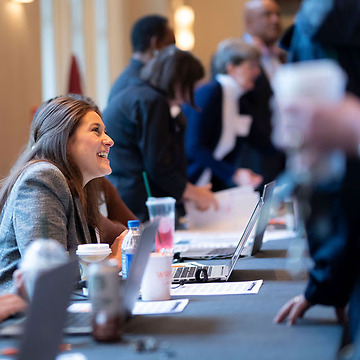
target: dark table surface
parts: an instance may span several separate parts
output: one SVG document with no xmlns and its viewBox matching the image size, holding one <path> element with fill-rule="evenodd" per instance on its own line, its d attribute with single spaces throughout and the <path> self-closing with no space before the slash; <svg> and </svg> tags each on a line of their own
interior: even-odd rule
<svg viewBox="0 0 360 360">
<path fill-rule="evenodd" d="M 273 318 L 282 305 L 292 297 L 303 292 L 307 279 L 295 280 L 287 272 L 289 260 L 286 256 L 287 249 L 292 240 L 269 240 L 263 245 L 263 249 L 255 256 L 240 259 L 229 281 L 238 281 L 263 279 L 264 283 L 257 295 L 199 296 L 190 297 L 190 302 L 182 313 L 158 316 L 135 316 L 125 325 L 123 341 L 119 343 L 109 344 L 96 343 L 90 336 L 66 337 L 63 342 L 72 344 L 72 350 L 67 353 L 80 352 L 88 359 L 244 359 L 289 360 L 334 359 L 341 340 L 342 328 L 336 321 L 333 308 L 317 306 L 309 310 L 304 318 L 291 328 L 285 324 L 277 325 L 272 322 Z M 155 343 L 155 350 L 136 351 L 144 342 L 148 344 Z M 13 345 L 16 340 L 0 339 L 0 348 Z"/>
</svg>

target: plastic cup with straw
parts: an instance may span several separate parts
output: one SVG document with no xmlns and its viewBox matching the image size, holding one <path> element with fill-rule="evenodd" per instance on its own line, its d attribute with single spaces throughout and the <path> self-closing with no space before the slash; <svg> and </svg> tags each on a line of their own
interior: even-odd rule
<svg viewBox="0 0 360 360">
<path fill-rule="evenodd" d="M 173 248 L 174 226 L 175 221 L 174 220 L 175 214 L 174 207 L 175 203 L 175 199 L 168 197 L 155 198 L 151 196 L 150 188 L 146 172 L 144 170 L 143 175 L 144 182 L 148 197 L 146 204 L 148 208 L 149 216 L 151 221 L 156 218 L 160 218 L 159 230 L 158 230 L 155 242 L 156 250 L 161 253 L 167 253 L 172 252 Z"/>
</svg>

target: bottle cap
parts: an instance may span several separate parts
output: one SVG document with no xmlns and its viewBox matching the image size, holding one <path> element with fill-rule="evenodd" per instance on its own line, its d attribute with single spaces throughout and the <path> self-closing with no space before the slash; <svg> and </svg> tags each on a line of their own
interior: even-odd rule
<svg viewBox="0 0 360 360">
<path fill-rule="evenodd" d="M 138 220 L 129 220 L 127 224 L 129 229 L 132 228 L 141 226 L 140 225 L 140 221 Z"/>
</svg>

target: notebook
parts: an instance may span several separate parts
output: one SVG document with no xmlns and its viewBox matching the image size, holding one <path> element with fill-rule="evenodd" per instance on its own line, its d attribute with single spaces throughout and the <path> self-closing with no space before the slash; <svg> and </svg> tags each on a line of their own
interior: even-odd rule
<svg viewBox="0 0 360 360">
<path fill-rule="evenodd" d="M 226 281 L 228 280 L 241 253 L 258 219 L 262 205 L 262 201 L 260 198 L 254 210 L 236 247 L 233 251 L 232 257 L 228 260 L 226 264 L 221 265 L 199 266 L 185 266 L 173 267 L 172 272 L 172 280 L 174 283 L 194 281 L 204 282 L 217 280 Z"/>
<path fill-rule="evenodd" d="M 46 324 L 43 339 L 53 338 L 50 333 L 50 327 L 54 334 L 54 339 L 61 339 L 62 332 L 70 335 L 79 334 L 88 334 L 92 332 L 91 321 L 91 313 L 85 312 L 67 313 L 66 310 L 68 306 L 71 293 L 74 289 L 75 281 L 79 275 L 79 268 L 77 260 L 55 269 L 50 270 L 45 273 L 40 275 L 36 283 L 33 300 L 31 303 L 27 318 L 19 319 L 3 326 L 0 330 L 0 336 L 18 336 L 24 333 L 23 339 L 30 339 L 37 336 L 38 332 L 33 330 L 38 328 L 42 323 Z M 128 278 L 124 286 L 124 297 L 123 301 L 126 317 L 129 318 L 132 310 L 138 297 L 142 278 L 147 262 L 149 255 L 153 248 L 155 241 L 155 235 L 158 228 L 158 221 L 145 224 L 140 237 L 139 243 L 132 260 L 132 266 L 130 270 Z M 34 343 L 36 339 L 33 339 L 29 344 Z M 37 360 L 42 358 L 34 356 Z M 47 360 L 52 358 L 48 356 Z"/>
<path fill-rule="evenodd" d="M 219 236 L 215 239 L 209 239 L 209 241 L 204 241 L 202 238 L 199 243 L 195 238 L 190 240 L 184 239 L 175 245 L 175 252 L 179 252 L 178 256 L 183 259 L 216 259 L 230 257 L 232 256 L 237 245 L 233 241 L 234 237 L 223 237 Z M 275 186 L 275 181 L 265 184 L 262 196 L 260 199 L 260 213 L 255 232 L 249 236 L 248 240 L 241 252 L 241 256 L 254 255 L 261 248 L 266 227 L 270 217 L 270 210 L 272 198 Z"/>
</svg>

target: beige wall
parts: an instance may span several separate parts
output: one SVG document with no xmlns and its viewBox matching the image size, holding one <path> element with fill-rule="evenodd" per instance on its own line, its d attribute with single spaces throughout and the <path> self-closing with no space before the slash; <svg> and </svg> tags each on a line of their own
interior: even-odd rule
<svg viewBox="0 0 360 360">
<path fill-rule="evenodd" d="M 14 4 L 7 0 L 0 0 L 0 98 L 1 120 L 0 143 L 0 178 L 6 175 L 17 157 L 20 150 L 27 140 L 32 108 L 41 102 L 40 36 L 38 3 L 24 5 Z"/>
</svg>

